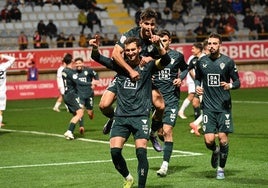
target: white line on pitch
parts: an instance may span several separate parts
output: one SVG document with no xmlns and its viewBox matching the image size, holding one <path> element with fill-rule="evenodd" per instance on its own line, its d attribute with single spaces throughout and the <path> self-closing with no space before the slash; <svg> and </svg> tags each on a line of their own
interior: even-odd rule
<svg viewBox="0 0 268 188">
<path fill-rule="evenodd" d="M 35 131 L 16 130 L 6 129 L 2 128 L 0 131 L 13 132 L 23 133 L 30 134 L 40 135 L 47 136 L 52 136 L 57 137 L 64 138 L 64 136 L 59 134 L 52 133 L 48 133 Z M 92 139 L 78 138 L 74 140 L 77 140 L 87 142 L 98 143 L 109 144 L 109 141 L 96 140 Z M 195 156 L 202 155 L 201 153 L 192 152 L 177 150 L 173 150 L 173 153 L 180 153 L 182 154 Z M 131 144 L 125 144 L 125 146 L 131 147 L 135 147 L 135 145 Z M 149 149 L 154 150 L 153 147 L 146 147 Z"/>
</svg>

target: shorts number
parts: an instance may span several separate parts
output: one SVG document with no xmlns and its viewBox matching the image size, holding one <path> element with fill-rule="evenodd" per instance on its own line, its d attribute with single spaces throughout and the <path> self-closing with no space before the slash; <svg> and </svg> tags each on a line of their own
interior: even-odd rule
<svg viewBox="0 0 268 188">
<path fill-rule="evenodd" d="M 207 115 L 203 115 L 203 123 L 207 123 L 208 121 L 208 116 Z"/>
</svg>

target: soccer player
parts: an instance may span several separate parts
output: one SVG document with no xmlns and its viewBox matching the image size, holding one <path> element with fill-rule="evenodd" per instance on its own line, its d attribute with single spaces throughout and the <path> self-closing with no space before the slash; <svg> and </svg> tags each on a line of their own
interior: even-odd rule
<svg viewBox="0 0 268 188">
<path fill-rule="evenodd" d="M 3 59 L 7 59 L 8 61 L 0 63 L 0 97 L 0 128 L 5 125 L 1 122 L 3 122 L 3 112 L 6 108 L 6 102 L 7 98 L 6 93 L 6 84 L 7 78 L 6 73 L 8 68 L 9 68 L 14 64 L 15 60 L 15 58 L 14 57 L 3 54 L 0 54 L 0 58 Z"/>
<path fill-rule="evenodd" d="M 194 43 L 191 49 L 192 54 L 188 59 L 187 64 L 192 67 L 187 75 L 187 79 L 186 80 L 188 88 L 188 95 L 184 100 L 179 110 L 178 115 L 180 118 L 184 119 L 188 118 L 184 115 L 185 108 L 186 109 L 191 102 L 194 109 L 194 115 L 196 120 L 200 115 L 199 98 L 199 97 L 195 95 L 195 91 L 194 76 L 195 78 L 194 66 L 198 59 L 202 54 L 203 47 L 202 43 L 198 42 L 196 43 Z"/>
<path fill-rule="evenodd" d="M 154 36 L 151 41 L 157 45 L 161 59 L 157 60 L 152 60 L 143 66 L 140 66 L 141 58 L 139 54 L 141 50 L 140 40 L 135 37 L 130 37 L 125 40 L 124 55 L 126 61 L 135 71 L 139 72 L 140 78 L 134 82 L 126 71 L 116 63 L 111 62 L 114 60 L 100 55 L 97 45 L 91 39 L 90 44 L 93 45 L 92 58 L 93 59 L 118 73 L 115 85 L 117 93 L 117 105 L 114 116 L 112 128 L 110 134 L 110 149 L 111 155 L 114 165 L 117 170 L 125 179 L 123 188 L 129 188 L 133 186 L 134 182 L 133 178 L 129 171 L 125 160 L 122 154 L 122 151 L 124 144 L 128 139 L 131 133 L 133 134 L 135 142 L 136 154 L 138 161 L 138 188 L 145 188 L 149 166 L 147 156 L 147 144 L 150 132 L 149 119 L 152 102 L 152 72 L 162 69 L 170 62 L 170 58 L 166 52 L 165 48 L 160 45 L 160 40 L 158 36 Z"/>
<path fill-rule="evenodd" d="M 194 119 L 196 120 L 192 122 L 188 125 L 192 128 L 190 132 L 196 134 L 194 135 L 200 136 L 200 134 L 199 129 L 201 128 L 200 124 L 201 125 L 203 118 L 202 111 L 201 109 L 201 113 L 198 118 Z M 200 58 L 204 55 L 208 55 L 210 53 L 208 49 L 208 42 L 206 38 L 203 42 L 203 47 L 202 54 L 198 57 Z M 199 96 L 199 101 L 203 100 L 202 99 L 202 96 Z M 196 70 L 196 65 L 193 66 L 195 67 L 190 66 L 191 68 L 195 68 Z M 195 97 L 196 96 L 198 96 L 196 93 Z"/>
<path fill-rule="evenodd" d="M 220 48 L 222 43 L 222 39 L 220 35 L 216 33 L 211 33 L 208 38 L 208 47 L 210 54 L 201 58 L 197 64 L 195 81 L 196 85 L 196 93 L 199 95 L 203 95 L 202 103 L 203 117 L 203 127 L 205 143 L 207 148 L 212 151 L 211 164 L 213 168 L 217 168 L 217 172 L 216 179 L 225 179 L 224 170 L 227 160 L 229 148 L 229 143 L 228 134 L 233 132 L 233 121 L 231 110 L 231 98 L 230 89 L 238 89 L 240 86 L 240 82 L 238 72 L 234 61 L 229 57 L 220 53 Z M 217 146 L 215 134 L 218 134 L 219 146 Z"/>
<path fill-rule="evenodd" d="M 159 55 L 158 51 L 152 43 L 151 41 L 154 36 L 153 32 L 155 31 L 156 27 L 156 21 L 158 16 L 155 10 L 150 8 L 146 8 L 141 14 L 140 18 L 141 18 L 139 27 L 135 27 L 131 29 L 125 33 L 123 33 L 120 39 L 116 44 L 113 51 L 112 56 L 115 61 L 122 67 L 127 71 L 133 81 L 140 79 L 140 76 L 138 72 L 132 69 L 133 68 L 127 64 L 122 56 L 124 50 L 124 41 L 129 37 L 136 37 L 140 39 L 141 45 L 141 53 L 140 51 L 142 57 L 141 64 L 148 62 L 153 59 L 158 59 Z M 113 119 L 113 109 L 111 106 L 114 100 L 115 100 L 116 94 L 113 90 L 112 85 L 108 89 L 102 96 L 99 106 L 104 115 L 110 118 L 105 125 L 103 130 L 104 134 L 108 134 L 110 130 Z M 165 106 L 164 105 L 164 101 L 162 96 L 158 89 L 154 88 L 152 92 L 152 96 L 153 104 L 156 110 L 153 114 L 152 127 L 157 127 L 153 129 L 158 129 L 161 124 L 163 114 Z M 159 152 L 162 151 L 161 146 L 152 132 L 150 139 L 152 141 L 154 149 Z"/>
<path fill-rule="evenodd" d="M 180 91 L 179 86 L 181 85 L 181 81 L 185 78 L 188 72 L 187 65 L 184 59 L 184 55 L 178 51 L 170 49 L 171 39 L 171 33 L 167 30 L 160 30 L 157 34 L 160 38 L 161 42 L 171 59 L 171 63 L 168 64 L 164 69 L 157 72 L 153 75 L 153 81 L 154 85 L 158 88 L 163 96 L 165 104 L 165 108 L 162 123 L 163 123 L 162 134 L 164 139 L 163 156 L 163 160 L 162 164 L 160 168 L 157 172 L 157 175 L 163 177 L 167 175 L 168 167 L 170 160 L 173 148 L 173 129 L 176 123 L 177 116 L 179 103 Z M 178 79 L 179 70 L 182 73 Z"/>
<path fill-rule="evenodd" d="M 54 111 L 59 112 L 60 112 L 60 108 L 59 110 L 61 104 L 63 100 L 64 90 L 64 85 L 62 77 L 62 71 L 66 66 L 65 62 L 62 62 L 61 66 L 57 69 L 57 83 L 58 89 L 60 93 L 59 97 L 57 99 L 55 104 L 53 108 Z"/>
<path fill-rule="evenodd" d="M 74 64 L 77 74 L 78 78 L 78 82 L 77 86 L 78 94 L 80 100 L 80 104 L 87 110 L 87 113 L 89 117 L 89 119 L 93 119 L 94 115 L 93 107 L 94 103 L 94 90 L 93 90 L 97 83 L 96 81 L 99 80 L 99 77 L 96 71 L 95 71 L 89 67 L 86 67 L 82 58 L 78 57 L 79 58 L 74 59 Z M 80 134 L 84 134 L 85 128 L 84 130 L 84 126 L 83 117 L 79 120 L 79 130 Z"/>
<path fill-rule="evenodd" d="M 77 72 L 73 69 L 73 60 L 72 55 L 67 53 L 62 60 L 66 63 L 66 67 L 63 69 L 62 74 L 63 81 L 65 90 L 64 95 L 64 101 L 67 106 L 69 111 L 73 116 L 70 121 L 68 128 L 68 129 L 64 134 L 65 138 L 68 140 L 73 140 L 74 138 L 73 132 L 74 132 L 76 124 L 83 116 L 83 114 L 84 110 L 82 108 L 80 104 L 80 100 L 78 94 L 77 86 L 78 78 Z"/>
</svg>

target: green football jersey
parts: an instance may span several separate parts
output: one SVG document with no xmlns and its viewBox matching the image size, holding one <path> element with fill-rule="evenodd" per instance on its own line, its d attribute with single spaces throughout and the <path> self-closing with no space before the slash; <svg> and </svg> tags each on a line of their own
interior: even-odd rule
<svg viewBox="0 0 268 188">
<path fill-rule="evenodd" d="M 231 96 L 229 90 L 225 90 L 219 83 L 223 81 L 229 83 L 232 79 L 232 85 L 233 85 L 232 89 L 236 89 L 240 87 L 240 82 L 238 72 L 235 64 L 232 59 L 225 55 L 221 54 L 220 57 L 214 60 L 209 57 L 211 56 L 203 56 L 197 64 L 196 71 L 196 78 L 195 82 L 197 86 L 201 86 L 204 88 L 204 92 L 203 96 L 202 105 L 201 105 L 203 109 L 208 109 L 212 111 L 220 112 L 231 109 Z"/>
<path fill-rule="evenodd" d="M 72 69 L 67 67 L 63 69 L 62 74 L 63 81 L 65 90 L 64 95 L 66 95 L 70 93 L 77 93 L 77 86 L 76 88 L 77 82 L 76 84 L 77 77 L 76 72 Z"/>
<path fill-rule="evenodd" d="M 168 53 L 171 59 L 171 62 L 162 70 L 157 71 L 153 76 L 153 83 L 160 91 L 161 92 L 166 103 L 178 102 L 180 96 L 180 92 L 179 88 L 173 85 L 173 80 L 177 78 L 178 78 L 179 70 L 182 72 L 183 71 L 187 69 L 187 65 L 185 61 L 184 56 L 183 54 L 177 51 L 173 50 L 169 50 Z"/>
<path fill-rule="evenodd" d="M 97 72 L 96 72 L 92 69 L 88 67 L 84 67 L 81 71 L 77 71 L 78 82 L 77 86 L 78 94 L 80 98 L 87 98 L 94 95 L 93 91 L 94 92 L 92 88 L 91 89 L 93 77 L 96 80 L 100 79 L 99 78 Z"/>
<path fill-rule="evenodd" d="M 151 61 L 151 62 L 142 67 L 138 66 L 133 69 L 139 72 L 140 76 L 140 80 L 136 81 L 131 81 L 131 80 L 128 76 L 120 74 L 117 75 L 116 87 L 117 89 L 117 106 L 115 110 L 115 116 L 125 116 L 123 117 L 132 116 L 145 116 L 143 115 L 149 116 L 151 108 L 152 100 L 152 80 L 151 78 L 152 74 L 152 70 L 155 66 L 154 61 Z"/>
</svg>

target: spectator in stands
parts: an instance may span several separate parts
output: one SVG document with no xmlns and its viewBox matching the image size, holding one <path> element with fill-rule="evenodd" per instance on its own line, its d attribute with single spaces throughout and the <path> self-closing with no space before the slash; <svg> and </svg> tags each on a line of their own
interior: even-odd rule
<svg viewBox="0 0 268 188">
<path fill-rule="evenodd" d="M 238 14 L 242 14 L 243 12 L 243 4 L 242 0 L 233 0 L 231 4 L 232 6 L 233 13 L 237 15 Z"/>
<path fill-rule="evenodd" d="M 61 0 L 53 0 L 52 3 L 52 5 L 54 5 L 58 6 L 59 10 L 61 9 Z"/>
<path fill-rule="evenodd" d="M 82 9 L 81 9 L 78 15 L 77 22 L 78 20 L 78 26 L 79 24 L 82 28 L 81 32 L 84 33 L 84 30 L 87 25 L 87 15 L 86 15 L 84 10 Z"/>
<path fill-rule="evenodd" d="M 217 14 L 212 14 L 215 15 L 226 13 L 226 11 L 227 9 L 225 0 L 217 0 L 216 6 Z"/>
<path fill-rule="evenodd" d="M 224 13 L 220 15 L 219 22 L 220 24 L 220 22 L 224 25 L 228 24 L 227 23 L 227 19 L 225 14 Z"/>
<path fill-rule="evenodd" d="M 10 12 L 10 16 L 12 20 L 19 21 L 21 21 L 21 12 L 17 6 L 18 5 L 13 5 L 9 12 Z"/>
<path fill-rule="evenodd" d="M 29 65 L 31 66 L 28 68 L 27 75 L 27 81 L 37 81 L 38 79 L 38 70 L 36 66 L 34 61 L 32 60 L 31 59 Z"/>
<path fill-rule="evenodd" d="M 182 0 L 176 0 L 172 5 L 172 11 L 173 13 L 177 13 L 181 14 L 183 11 Z"/>
<path fill-rule="evenodd" d="M 265 26 L 263 22 L 261 21 L 257 26 L 256 24 L 256 29 L 258 37 L 258 40 L 267 40 L 268 38 L 268 28 L 266 27 Z"/>
<path fill-rule="evenodd" d="M 166 6 L 164 6 L 170 9 L 168 10 L 172 10 L 173 6 L 172 8 L 174 2 L 176 1 L 174 0 L 166 0 Z"/>
<path fill-rule="evenodd" d="M 114 44 L 119 40 L 117 34 L 114 34 L 113 39 Z"/>
<path fill-rule="evenodd" d="M 41 46 L 41 36 L 38 31 L 39 30 L 36 30 L 33 36 L 33 44 L 34 48 L 40 48 Z"/>
<path fill-rule="evenodd" d="M 192 8 L 193 8 L 192 5 L 192 0 L 182 0 L 183 12 L 184 12 L 188 15 L 189 15 Z"/>
<path fill-rule="evenodd" d="M 218 20 L 216 15 L 214 13 L 211 17 L 211 21 L 209 25 L 209 28 L 215 28 L 215 30 L 218 24 Z"/>
<path fill-rule="evenodd" d="M 57 38 L 56 41 L 58 49 L 59 48 L 64 48 L 66 40 L 65 36 L 63 32 L 60 32 L 60 33 Z"/>
<path fill-rule="evenodd" d="M 234 37 L 235 31 L 235 30 L 233 26 L 228 22 L 224 27 L 224 31 L 225 31 L 223 36 L 226 36 L 221 38 L 224 40 L 225 41 L 232 41 L 235 36 Z"/>
<path fill-rule="evenodd" d="M 42 37 L 41 35 L 41 44 L 40 48 L 49 48 L 49 45 L 47 41 L 47 36 L 43 35 Z"/>
<path fill-rule="evenodd" d="M 194 30 L 195 35 L 196 33 L 196 41 L 199 42 L 203 42 L 207 36 L 208 33 L 206 27 L 204 26 L 202 22 L 199 22 L 198 28 L 197 26 Z"/>
<path fill-rule="evenodd" d="M 170 38 L 171 38 L 172 43 L 179 43 L 180 42 L 179 38 L 176 33 L 175 31 L 172 31 Z"/>
<path fill-rule="evenodd" d="M 62 4 L 66 5 L 70 5 L 73 4 L 73 0 L 61 0 Z"/>
<path fill-rule="evenodd" d="M 28 45 L 28 39 L 24 32 L 22 30 L 18 38 L 19 50 L 22 50 L 27 49 Z"/>
<path fill-rule="evenodd" d="M 251 9 L 251 5 L 249 1 L 250 0 L 242 0 L 242 8 L 243 6 L 242 14 L 245 16 L 247 12 L 249 12 Z"/>
<path fill-rule="evenodd" d="M 46 26 L 43 20 L 40 20 L 37 25 L 37 29 L 40 35 L 47 35 L 46 28 Z"/>
<path fill-rule="evenodd" d="M 80 32 L 80 34 L 78 44 L 80 47 L 84 47 L 84 48 L 88 47 L 88 44 L 87 39 L 84 33 L 82 32 Z"/>
<path fill-rule="evenodd" d="M 208 28 L 211 22 L 211 14 L 207 14 L 207 16 L 206 14 L 202 21 L 203 25 Z"/>
<path fill-rule="evenodd" d="M 111 46 L 115 44 L 113 40 L 109 38 L 108 34 L 106 33 L 105 33 L 102 41 L 102 45 L 105 46 Z"/>
<path fill-rule="evenodd" d="M 209 0 L 208 2 L 207 0 L 206 11 L 207 16 L 208 15 L 213 14 L 217 14 L 217 5 L 216 0 Z"/>
<path fill-rule="evenodd" d="M 224 26 L 222 22 L 219 22 L 218 26 L 217 26 L 216 30 L 218 34 L 223 35 L 225 34 L 225 27 L 224 29 L 225 24 Z M 222 37 L 224 41 L 224 36 L 222 36 Z"/>
<path fill-rule="evenodd" d="M 188 29 L 185 35 L 185 42 L 188 43 L 192 43 L 196 42 L 196 36 L 193 32 L 192 29 Z"/>
<path fill-rule="evenodd" d="M 94 9 L 90 8 L 92 9 L 89 9 L 89 11 L 87 15 L 87 25 L 89 29 L 93 32 L 93 27 L 96 23 L 99 27 L 100 31 L 102 30 L 102 26 L 101 21 L 98 17 L 99 16 L 95 13 Z"/>
<path fill-rule="evenodd" d="M 36 3 L 35 2 L 34 0 L 24 0 L 24 2 L 23 6 L 31 6 L 32 7 L 32 11 L 34 11 L 34 7 Z"/>
<path fill-rule="evenodd" d="M 54 39 L 53 38 L 57 37 L 57 33 L 58 31 L 57 27 L 54 23 L 53 20 L 49 20 L 48 24 L 46 26 L 46 30 L 48 37 L 49 35 L 50 40 Z"/>
<path fill-rule="evenodd" d="M 11 22 L 10 11 L 9 13 L 8 6 L 5 6 L 1 11 L 1 18 L 4 22 L 9 23 L 7 22 Z"/>
<path fill-rule="evenodd" d="M 227 24 L 228 22 L 231 26 L 232 27 L 237 31 L 239 30 L 238 25 L 238 23 L 234 14 L 235 13 L 230 12 L 232 13 L 229 13 L 227 19 Z"/>
<path fill-rule="evenodd" d="M 107 9 L 107 7 L 102 8 L 97 5 L 97 1 L 95 0 L 87 0 L 87 9 L 92 9 L 96 11 L 106 11 Z"/>
<path fill-rule="evenodd" d="M 171 12 L 171 9 L 169 7 L 165 7 L 163 10 L 164 15 L 166 15 L 166 21 L 168 19 Z"/>
<path fill-rule="evenodd" d="M 186 22 L 185 24 L 183 17 L 182 16 L 183 9 L 182 2 L 181 0 L 177 0 L 173 3 L 172 10 L 172 18 L 171 22 L 174 24 L 179 24 L 177 23 L 182 22 L 185 26 Z"/>
<path fill-rule="evenodd" d="M 72 48 L 73 46 L 74 41 L 75 43 L 75 38 L 73 34 L 72 33 L 70 34 L 69 35 L 66 39 L 66 47 L 68 48 Z"/>
<path fill-rule="evenodd" d="M 35 4 L 36 6 L 40 6 L 43 7 L 44 5 L 44 4 L 43 0 L 35 0 Z"/>
<path fill-rule="evenodd" d="M 254 23 L 254 15 L 253 11 L 249 11 L 251 12 L 246 13 L 246 15 L 243 20 L 243 25 L 246 29 L 247 28 L 251 30 L 255 30 L 256 29 Z"/>
</svg>

